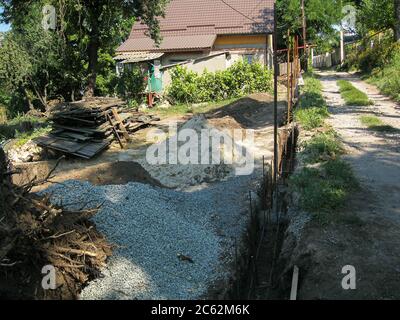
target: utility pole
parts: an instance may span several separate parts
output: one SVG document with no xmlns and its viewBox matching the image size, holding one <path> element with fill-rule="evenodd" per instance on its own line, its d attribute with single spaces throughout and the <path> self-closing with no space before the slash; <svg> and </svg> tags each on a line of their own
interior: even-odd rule
<svg viewBox="0 0 400 320">
<path fill-rule="evenodd" d="M 304 70 L 307 71 L 308 69 L 308 53 L 307 40 L 306 25 L 305 6 L 305 0 L 301 0 L 302 21 L 303 36 L 304 50 L 304 57 L 305 55 L 304 61 L 305 59 L 304 66 Z"/>
<path fill-rule="evenodd" d="M 344 40 L 344 29 L 342 25 L 341 24 L 340 37 L 340 64 L 343 65 L 345 57 Z"/>
</svg>

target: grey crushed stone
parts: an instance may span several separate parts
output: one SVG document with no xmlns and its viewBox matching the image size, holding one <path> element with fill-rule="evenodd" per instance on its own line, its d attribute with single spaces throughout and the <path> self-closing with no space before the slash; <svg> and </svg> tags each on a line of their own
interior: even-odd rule
<svg viewBox="0 0 400 320">
<path fill-rule="evenodd" d="M 232 245 L 245 230 L 248 220 L 248 202 L 245 191 L 255 178 L 248 176 L 233 179 L 190 192 L 184 192 L 150 186 L 138 183 L 130 183 L 126 185 L 94 186 L 87 182 L 68 181 L 60 185 L 54 185 L 44 192 L 52 194 L 52 202 L 68 206 L 72 209 L 81 208 L 83 203 L 90 207 L 102 204 L 101 208 L 93 219 L 99 231 L 103 233 L 109 241 L 117 246 L 108 262 L 107 268 L 103 271 L 104 277 L 92 281 L 81 293 L 81 299 L 195 299 L 204 295 L 212 282 L 228 275 L 224 264 L 230 263 L 234 258 L 234 249 Z M 191 257 L 194 263 L 178 260 L 178 253 Z"/>
</svg>

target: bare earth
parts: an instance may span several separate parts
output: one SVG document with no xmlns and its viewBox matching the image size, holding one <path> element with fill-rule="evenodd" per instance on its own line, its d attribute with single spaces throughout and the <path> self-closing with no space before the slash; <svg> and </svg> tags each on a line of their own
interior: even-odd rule
<svg viewBox="0 0 400 320">
<path fill-rule="evenodd" d="M 309 226 L 300 244 L 302 256 L 297 257 L 298 261 L 303 261 L 307 271 L 302 280 L 299 295 L 300 299 L 400 299 L 400 293 L 400 133 L 378 133 L 364 127 L 359 118 L 363 115 L 374 115 L 380 118 L 384 123 L 400 130 L 400 109 L 397 104 L 379 93 L 375 87 L 360 80 L 357 76 L 346 73 L 328 72 L 320 72 L 323 87 L 323 93 L 328 104 L 332 115 L 329 122 L 340 135 L 347 150 L 344 159 L 350 163 L 361 185 L 361 191 L 353 194 L 342 214 L 358 218 L 323 227 Z M 350 81 L 355 87 L 368 94 L 374 105 L 364 107 L 346 106 L 340 95 L 336 82 L 339 78 Z M 342 290 L 341 282 L 344 276 L 341 272 L 344 265 L 353 265 L 357 272 L 357 290 Z"/>
</svg>

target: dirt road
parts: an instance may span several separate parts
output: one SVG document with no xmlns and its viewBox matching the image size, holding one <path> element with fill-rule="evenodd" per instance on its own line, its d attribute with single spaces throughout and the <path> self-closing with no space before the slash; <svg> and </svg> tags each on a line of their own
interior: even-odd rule
<svg viewBox="0 0 400 320">
<path fill-rule="evenodd" d="M 346 73 L 322 72 L 320 74 L 325 99 L 330 107 L 331 116 L 328 121 L 341 136 L 347 152 L 344 159 L 350 163 L 361 185 L 361 191 L 351 197 L 346 206 L 345 212 L 356 215 L 360 221 L 359 223 L 343 223 L 313 231 L 306 236 L 309 241 L 304 241 L 307 251 L 314 251 L 314 258 L 301 289 L 300 295 L 302 299 L 400 299 L 400 132 L 375 132 L 362 125 L 360 117 L 364 115 L 375 115 L 387 124 L 400 130 L 400 109 L 397 104 L 379 93 L 376 88 L 361 81 L 358 77 Z M 364 107 L 347 106 L 341 98 L 336 82 L 340 79 L 348 80 L 357 88 L 368 94 L 374 105 Z M 340 272 L 345 265 L 355 266 L 357 273 L 357 290 L 346 290 L 341 287 L 341 281 L 345 275 Z"/>
<path fill-rule="evenodd" d="M 400 130 L 400 107 L 388 98 L 380 94 L 374 86 L 368 84 L 356 77 L 345 73 L 321 73 L 324 89 L 324 95 L 330 108 L 332 116 L 329 122 L 341 136 L 347 148 L 348 154 L 345 158 L 351 163 L 362 184 L 378 198 L 379 202 L 380 214 L 394 223 L 400 223 L 400 132 L 375 132 L 364 127 L 359 118 L 364 115 L 374 115 L 378 117 L 385 123 Z M 338 78 L 349 80 L 357 88 L 367 94 L 374 105 L 360 107 L 346 106 L 340 96 L 336 82 Z"/>
</svg>

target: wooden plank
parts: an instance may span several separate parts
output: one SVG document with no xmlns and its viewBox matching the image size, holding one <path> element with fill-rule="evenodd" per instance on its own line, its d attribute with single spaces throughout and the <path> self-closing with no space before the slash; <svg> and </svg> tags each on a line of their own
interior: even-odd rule
<svg viewBox="0 0 400 320">
<path fill-rule="evenodd" d="M 53 117 L 53 121 L 65 121 L 71 120 L 75 122 L 80 122 L 87 125 L 92 126 L 93 126 L 97 123 L 96 122 L 92 120 L 88 120 L 84 119 L 81 117 L 75 117 L 67 115 L 63 115 L 59 117 L 58 116 L 55 120 Z"/>
<path fill-rule="evenodd" d="M 292 287 L 291 286 L 290 300 L 297 300 L 298 281 L 299 277 L 299 268 L 295 265 L 293 270 Z"/>
<path fill-rule="evenodd" d="M 54 127 L 66 130 L 77 132 L 90 134 L 103 133 L 106 131 L 98 128 L 100 127 L 95 128 L 79 127 L 66 126 L 58 124 L 53 124 Z"/>
<path fill-rule="evenodd" d="M 119 114 L 118 113 L 115 108 L 113 108 L 111 109 L 114 117 L 117 121 L 120 131 L 122 131 L 122 133 L 126 141 L 129 142 L 130 140 L 129 134 L 126 129 L 123 123 L 123 121 Z"/>
<path fill-rule="evenodd" d="M 56 134 L 55 136 L 62 138 L 71 139 L 79 141 L 83 141 L 83 142 L 87 141 L 92 140 L 92 137 L 88 137 L 87 135 L 84 135 L 76 133 L 65 131 L 64 132 Z"/>
<path fill-rule="evenodd" d="M 71 141 L 67 141 L 53 138 L 54 139 L 41 139 L 41 142 L 37 144 L 41 146 L 47 148 L 52 149 L 87 159 L 91 158 L 109 146 L 110 142 L 111 141 L 107 141 L 95 143 L 90 142 L 84 143 L 75 142 Z"/>
<path fill-rule="evenodd" d="M 111 117 L 108 114 L 107 117 L 112 127 L 114 134 L 118 141 L 120 145 L 121 149 L 124 149 L 124 146 L 118 133 L 116 129 L 113 124 Z"/>
</svg>

